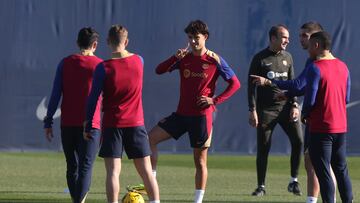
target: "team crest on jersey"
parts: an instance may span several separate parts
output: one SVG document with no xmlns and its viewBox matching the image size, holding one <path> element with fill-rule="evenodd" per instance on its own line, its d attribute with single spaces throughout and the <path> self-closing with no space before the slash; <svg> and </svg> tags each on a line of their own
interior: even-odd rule
<svg viewBox="0 0 360 203">
<path fill-rule="evenodd" d="M 282 61 L 282 62 L 284 66 L 287 66 L 288 64 L 289 63 L 285 60 Z"/>
<path fill-rule="evenodd" d="M 204 64 L 203 63 L 202 68 L 206 70 L 207 69 L 209 68 L 209 64 Z"/>
<path fill-rule="evenodd" d="M 191 74 L 191 71 L 188 69 L 184 69 L 183 74 L 184 78 L 189 78 Z"/>
</svg>

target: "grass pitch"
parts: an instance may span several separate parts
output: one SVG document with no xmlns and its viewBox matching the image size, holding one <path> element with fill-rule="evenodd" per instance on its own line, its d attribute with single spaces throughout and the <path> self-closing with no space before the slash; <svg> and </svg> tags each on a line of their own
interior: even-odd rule
<svg viewBox="0 0 360 203">
<path fill-rule="evenodd" d="M 289 156 L 270 156 L 267 177 L 267 195 L 263 197 L 254 197 L 250 195 L 256 186 L 255 156 L 221 155 L 209 155 L 208 162 L 209 177 L 204 199 L 204 203 L 254 203 L 258 202 L 275 203 L 304 203 L 306 198 L 306 174 L 302 163 L 299 178 L 300 184 L 303 196 L 295 196 L 287 192 L 287 186 L 289 179 Z M 64 191 L 67 187 L 65 177 L 65 160 L 63 154 L 50 152 L 44 153 L 8 153 L 0 152 L 0 203 L 62 203 L 71 202 L 69 194 Z M 182 155 L 160 154 L 157 176 L 160 188 L 161 202 L 165 203 L 193 203 L 194 183 L 194 166 L 191 154 Z M 102 159 L 98 158 L 94 165 L 92 187 L 87 199 L 88 203 L 106 202 L 104 182 L 106 177 Z M 126 185 L 142 183 L 140 179 L 136 173 L 132 162 L 125 158 L 123 161 L 121 178 L 121 197 L 124 193 Z M 352 181 L 355 200 L 360 196 L 360 157 L 349 157 L 348 162 Z M 341 197 L 338 195 L 338 203 Z"/>
</svg>

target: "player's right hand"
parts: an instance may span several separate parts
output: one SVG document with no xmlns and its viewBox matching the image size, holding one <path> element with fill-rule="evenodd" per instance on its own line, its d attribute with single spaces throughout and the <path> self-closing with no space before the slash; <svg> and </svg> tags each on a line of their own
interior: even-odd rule
<svg viewBox="0 0 360 203">
<path fill-rule="evenodd" d="M 190 44 L 188 43 L 186 48 L 178 49 L 176 53 L 175 52 L 175 56 L 177 59 L 181 59 L 185 57 L 187 53 L 188 55 L 189 51 Z"/>
<path fill-rule="evenodd" d="M 53 133 L 52 128 L 45 128 L 44 131 L 45 129 L 45 133 L 46 139 L 50 142 L 51 142 L 53 137 Z"/>
<path fill-rule="evenodd" d="M 175 56 L 177 59 L 181 59 L 184 58 L 187 53 L 188 53 L 187 50 L 183 49 L 178 49 L 175 55 Z"/>
<path fill-rule="evenodd" d="M 249 115 L 249 123 L 252 127 L 256 128 L 258 125 L 258 118 L 257 113 L 255 110 L 251 112 L 250 110 Z"/>
</svg>

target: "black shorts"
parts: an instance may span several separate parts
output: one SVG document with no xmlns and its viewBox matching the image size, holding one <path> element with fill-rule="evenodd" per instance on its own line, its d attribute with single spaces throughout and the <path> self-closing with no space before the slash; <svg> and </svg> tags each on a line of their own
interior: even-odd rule
<svg viewBox="0 0 360 203">
<path fill-rule="evenodd" d="M 124 148 L 129 159 L 142 158 L 151 155 L 151 151 L 149 143 L 148 135 L 144 126 L 140 126 L 136 127 L 114 128 L 105 128 L 103 131 L 99 156 L 105 158 L 122 158 Z"/>
<path fill-rule="evenodd" d="M 210 147 L 211 142 L 212 128 L 212 114 L 210 113 L 206 115 L 196 116 L 185 116 L 173 113 L 167 117 L 160 121 L 159 120 L 158 126 L 165 130 L 168 133 L 176 140 L 180 138 L 184 133 L 188 132 L 190 140 L 191 147 L 194 148 Z"/>
</svg>

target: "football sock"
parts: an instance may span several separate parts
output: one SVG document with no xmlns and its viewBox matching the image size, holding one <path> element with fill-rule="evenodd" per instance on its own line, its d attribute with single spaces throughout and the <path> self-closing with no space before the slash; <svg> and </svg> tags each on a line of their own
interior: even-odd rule
<svg viewBox="0 0 360 203">
<path fill-rule="evenodd" d="M 202 203 L 202 202 L 204 195 L 205 190 L 195 190 L 195 194 L 194 203 Z"/>
<path fill-rule="evenodd" d="M 308 196 L 306 202 L 307 203 L 316 203 L 317 202 L 317 198 L 316 197 Z"/>
<path fill-rule="evenodd" d="M 155 200 L 153 201 L 149 201 L 149 203 L 160 203 L 160 200 Z"/>
</svg>

